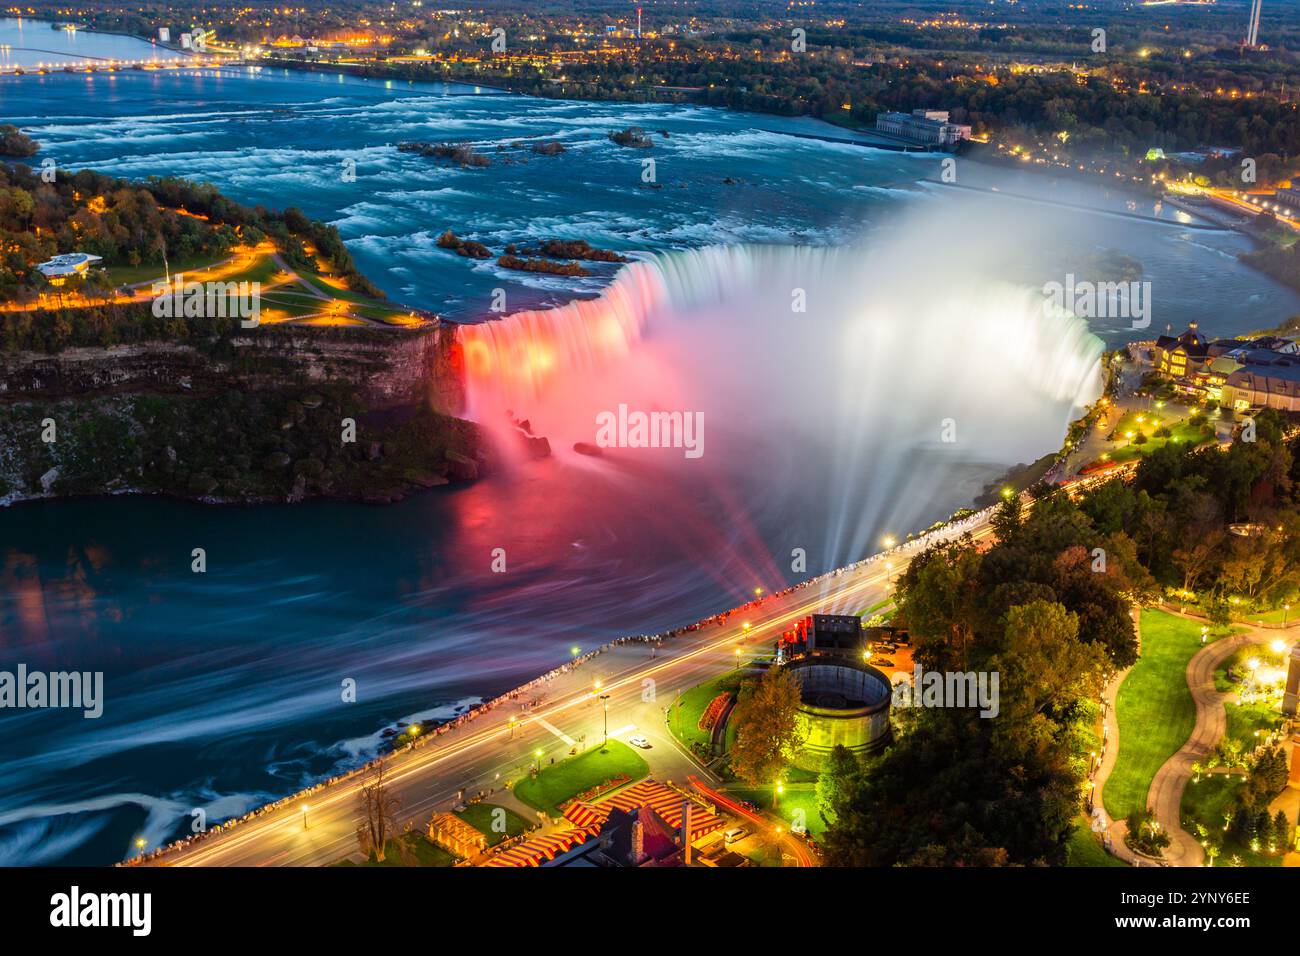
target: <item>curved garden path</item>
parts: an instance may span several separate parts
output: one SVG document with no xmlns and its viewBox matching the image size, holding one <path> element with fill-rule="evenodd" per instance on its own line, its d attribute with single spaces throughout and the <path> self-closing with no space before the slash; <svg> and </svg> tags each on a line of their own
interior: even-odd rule
<svg viewBox="0 0 1300 956">
<path fill-rule="evenodd" d="M 1181 803 L 1184 790 L 1192 775 L 1192 765 L 1211 754 L 1223 738 L 1228 723 L 1223 702 L 1226 695 L 1218 693 L 1214 685 L 1214 671 L 1244 645 L 1266 643 L 1271 637 L 1266 631 L 1252 630 L 1220 639 L 1197 652 L 1187 664 L 1186 679 L 1196 705 L 1196 722 L 1188 741 L 1157 771 L 1148 793 L 1147 805 L 1154 810 L 1156 819 L 1170 836 L 1172 842 L 1164 857 L 1170 866 L 1201 866 L 1204 862 L 1204 852 L 1198 841 L 1181 827 Z"/>
</svg>

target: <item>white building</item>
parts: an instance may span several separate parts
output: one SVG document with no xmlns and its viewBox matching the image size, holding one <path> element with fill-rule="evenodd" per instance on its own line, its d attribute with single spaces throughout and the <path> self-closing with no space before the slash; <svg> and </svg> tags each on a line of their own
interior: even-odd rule
<svg viewBox="0 0 1300 956">
<path fill-rule="evenodd" d="M 62 285 L 69 277 L 85 273 L 92 264 L 102 261 L 102 257 L 84 253 L 70 253 L 58 255 L 36 267 L 52 285 Z"/>
</svg>

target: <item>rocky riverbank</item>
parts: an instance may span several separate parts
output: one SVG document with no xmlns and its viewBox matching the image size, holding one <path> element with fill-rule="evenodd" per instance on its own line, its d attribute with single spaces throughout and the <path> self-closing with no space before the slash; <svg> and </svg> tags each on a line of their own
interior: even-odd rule
<svg viewBox="0 0 1300 956">
<path fill-rule="evenodd" d="M 121 493 L 163 494 L 212 503 L 296 502 L 317 496 L 383 503 L 397 501 L 418 490 L 477 479 L 493 470 L 496 455 L 480 427 L 456 417 L 465 402 L 459 354 L 452 329 L 436 325 L 418 330 L 262 329 L 205 348 L 150 342 L 106 348 L 76 348 L 53 354 L 23 352 L 0 355 L 0 504 L 40 498 Z M 535 445 L 527 451 L 535 456 L 550 452 Z"/>
</svg>

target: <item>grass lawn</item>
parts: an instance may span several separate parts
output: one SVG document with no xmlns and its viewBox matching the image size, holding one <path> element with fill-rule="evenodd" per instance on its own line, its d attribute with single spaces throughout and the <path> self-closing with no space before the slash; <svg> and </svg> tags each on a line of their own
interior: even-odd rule
<svg viewBox="0 0 1300 956">
<path fill-rule="evenodd" d="M 352 313 L 396 325 L 410 324 L 409 311 L 393 304 L 393 303 L 344 288 L 338 288 L 322 277 L 308 272 L 304 271 L 299 273 L 303 283 L 313 287 L 332 298 L 348 302 Z"/>
<path fill-rule="evenodd" d="M 1149 453 L 1171 441 L 1186 443 L 1195 448 L 1213 440 L 1212 436 L 1203 434 L 1198 428 L 1181 423 L 1173 429 L 1171 438 L 1167 439 L 1152 437 L 1142 445 L 1131 443 L 1116 449 L 1110 453 L 1110 460 L 1117 463 L 1129 461 Z"/>
<path fill-rule="evenodd" d="M 535 777 L 524 777 L 514 787 L 514 794 L 526 804 L 549 814 L 557 814 L 559 804 L 595 786 L 622 774 L 634 782 L 646 776 L 649 769 L 645 760 L 630 747 L 616 740 L 610 740 L 605 748 L 594 748 L 546 767 Z"/>
<path fill-rule="evenodd" d="M 279 267 L 270 255 L 263 255 L 255 258 L 247 268 L 221 277 L 218 281 L 228 282 L 255 281 L 265 284 L 281 271 Z"/>
<path fill-rule="evenodd" d="M 1247 623 L 1253 623 L 1261 621 L 1272 624 L 1279 623 L 1290 623 L 1300 619 L 1300 609 L 1288 609 L 1283 607 L 1266 611 L 1233 613 L 1233 618 Z M 1278 636 L 1284 636 L 1286 632 L 1281 632 Z"/>
<path fill-rule="evenodd" d="M 1133 810 L 1145 810 L 1148 791 L 1156 772 L 1188 739 L 1195 724 L 1195 705 L 1186 681 L 1186 665 L 1201 647 L 1200 623 L 1148 608 L 1141 612 L 1142 655 L 1125 680 L 1117 695 L 1116 712 L 1119 729 L 1118 760 L 1104 788 L 1105 808 L 1113 819 L 1123 819 Z"/>
<path fill-rule="evenodd" d="M 469 805 L 458 814 L 462 820 L 487 836 L 489 846 L 493 846 L 508 836 L 512 837 L 527 831 L 530 822 L 511 809 L 490 803 L 476 803 Z M 499 817 L 498 810 L 504 813 L 505 832 L 499 832 L 493 829 L 494 817 Z"/>
<path fill-rule="evenodd" d="M 786 790 L 781 796 L 777 808 L 773 808 L 773 793 L 771 787 L 727 787 L 726 796 L 750 802 L 761 810 L 784 820 L 787 826 L 792 826 L 796 820 L 796 813 L 801 814 L 804 826 L 816 838 L 821 838 L 827 827 L 818 809 L 815 789 Z"/>
<path fill-rule="evenodd" d="M 711 701 L 720 694 L 727 691 L 734 693 L 738 690 L 741 682 L 741 674 L 734 669 L 721 676 L 683 692 L 679 698 L 673 702 L 669 725 L 674 736 L 688 748 L 696 742 L 708 747 L 711 737 L 710 731 L 699 729 L 699 719 Z M 727 735 L 733 734 L 729 727 Z"/>
<path fill-rule="evenodd" d="M 105 270 L 114 286 L 129 285 L 156 280 L 163 281 L 167 273 L 162 262 L 132 266 L 128 264 L 106 266 Z M 170 272 L 173 278 L 176 274 L 204 269 L 231 257 L 231 252 L 217 257 L 205 256 L 169 261 Z"/>
<path fill-rule="evenodd" d="M 1280 725 L 1284 719 L 1277 708 L 1263 703 L 1240 704 L 1225 702 L 1227 724 L 1225 739 L 1236 739 L 1242 741 L 1248 751 L 1255 745 L 1255 732 L 1260 731 L 1262 736 Z"/>
<path fill-rule="evenodd" d="M 449 867 L 455 865 L 456 857 L 431 842 L 420 832 L 412 831 L 405 834 L 400 838 L 413 852 L 417 867 Z M 332 865 L 340 867 L 364 866 L 369 867 L 405 867 L 396 838 L 386 842 L 385 860 L 381 862 L 377 861 L 373 852 L 365 863 L 358 864 L 347 858 Z"/>
<path fill-rule="evenodd" d="M 1268 646 L 1251 644 L 1239 648 L 1216 669 L 1213 676 L 1216 690 L 1222 693 L 1230 693 L 1238 691 L 1241 687 L 1238 681 L 1245 679 L 1249 672 L 1249 661 L 1254 660 L 1258 661 L 1261 667 L 1268 669 L 1280 668 L 1285 670 L 1287 666 L 1287 654 L 1275 652 Z M 1234 671 L 1237 680 L 1232 680 Z"/>
<path fill-rule="evenodd" d="M 858 616 L 865 618 L 869 618 L 882 610 L 893 605 L 893 597 L 887 597 L 878 601 L 867 608 L 858 612 Z"/>
<path fill-rule="evenodd" d="M 1078 817 L 1078 823 L 1067 844 L 1067 867 L 1128 867 L 1128 864 L 1105 851 L 1097 834 L 1093 833 L 1086 818 Z"/>
<path fill-rule="evenodd" d="M 1185 828 L 1189 833 L 1196 834 L 1195 824 L 1200 824 L 1213 832 L 1221 832 L 1224 825 L 1224 813 L 1232 806 L 1236 792 L 1246 781 L 1240 774 L 1205 774 L 1199 783 L 1189 781 L 1184 793 L 1180 810 Z M 1254 852 L 1223 833 L 1224 840 L 1222 852 L 1215 862 L 1216 866 L 1227 865 L 1235 855 L 1240 858 L 1245 866 L 1281 866 L 1282 853 L 1273 856 Z"/>
</svg>

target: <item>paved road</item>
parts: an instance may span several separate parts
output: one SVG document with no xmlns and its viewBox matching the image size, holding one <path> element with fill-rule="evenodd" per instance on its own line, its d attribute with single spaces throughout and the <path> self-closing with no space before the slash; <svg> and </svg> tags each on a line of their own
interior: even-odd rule
<svg viewBox="0 0 1300 956">
<path fill-rule="evenodd" d="M 653 748 L 645 752 L 654 778 L 682 783 L 692 773 L 708 784 L 712 779 L 668 734 L 663 713 L 676 694 L 736 665 L 736 646 L 766 653 L 776 635 L 810 613 L 835 610 L 856 611 L 884 597 L 889 580 L 920 547 L 920 542 L 896 548 L 887 562 L 882 559 L 794 592 L 768 597 L 746 615 L 738 613 L 717 624 L 666 641 L 656 654 L 649 644 L 628 643 L 596 657 L 546 685 L 544 701 L 526 713 L 503 705 L 438 738 L 435 743 L 394 755 L 385 774 L 389 787 L 402 799 L 403 817 L 424 826 L 433 812 L 449 809 L 462 789 L 470 793 L 502 787 L 526 773 L 540 748 L 543 766 L 567 756 L 572 748 L 601 743 L 606 717 L 593 692 L 598 680 L 600 694 L 608 694 L 609 736 L 623 739 L 637 732 L 649 738 Z M 359 778 L 337 783 L 203 841 L 163 855 L 157 863 L 182 866 L 325 865 L 355 853 Z M 969 528 L 978 539 L 991 533 L 986 522 Z M 943 532 L 944 536 L 957 536 L 959 529 Z"/>
</svg>

